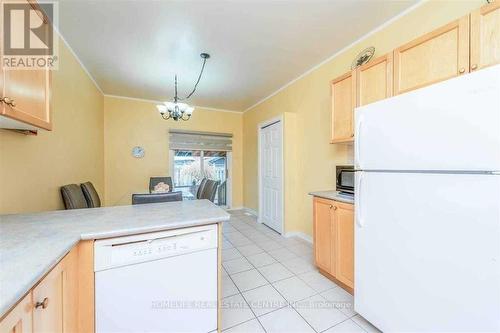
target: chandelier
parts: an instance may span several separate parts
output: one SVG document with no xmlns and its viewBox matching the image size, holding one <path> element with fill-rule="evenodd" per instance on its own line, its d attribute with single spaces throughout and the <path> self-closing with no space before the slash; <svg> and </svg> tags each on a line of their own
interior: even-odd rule
<svg viewBox="0 0 500 333">
<path fill-rule="evenodd" d="M 185 103 L 179 101 L 185 101 L 191 97 L 194 94 L 201 79 L 205 66 L 207 60 L 211 56 L 207 53 L 201 53 L 200 56 L 203 60 L 203 62 L 200 73 L 192 91 L 185 97 L 181 99 L 178 95 L 177 86 L 177 75 L 175 75 L 175 95 L 173 101 L 163 102 L 165 103 L 156 105 L 159 112 L 163 119 L 167 120 L 172 119 L 175 121 L 181 120 L 186 121 L 190 119 L 195 108 Z"/>
</svg>

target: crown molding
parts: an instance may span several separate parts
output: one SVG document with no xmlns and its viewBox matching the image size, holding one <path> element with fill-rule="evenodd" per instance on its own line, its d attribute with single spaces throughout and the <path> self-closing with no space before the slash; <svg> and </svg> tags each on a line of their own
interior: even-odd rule
<svg viewBox="0 0 500 333">
<path fill-rule="evenodd" d="M 158 104 L 164 103 L 163 102 L 163 101 L 148 99 L 132 97 L 117 95 L 107 94 L 103 94 L 105 98 L 106 97 L 112 98 L 129 100 L 143 102 Z M 244 113 L 241 111 L 229 110 L 225 109 L 215 108 L 197 105 L 192 105 L 196 108 L 205 109 L 203 110 L 218 112 L 235 113 L 241 115 Z"/>
</svg>

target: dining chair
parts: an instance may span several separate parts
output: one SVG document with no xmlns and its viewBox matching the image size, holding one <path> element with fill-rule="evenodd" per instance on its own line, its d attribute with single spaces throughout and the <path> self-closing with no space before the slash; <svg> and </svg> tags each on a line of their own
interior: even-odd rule
<svg viewBox="0 0 500 333">
<path fill-rule="evenodd" d="M 80 184 L 81 189 L 87 202 L 88 207 L 90 208 L 94 208 L 101 207 L 101 201 L 99 196 L 95 188 L 91 182 L 87 182 Z"/>
<path fill-rule="evenodd" d="M 201 196 L 203 192 L 203 190 L 206 184 L 208 179 L 207 178 L 203 178 L 201 181 L 196 194 L 196 199 L 201 199 Z"/>
<path fill-rule="evenodd" d="M 182 191 L 177 191 L 173 192 L 164 193 L 150 194 L 132 194 L 132 204 L 135 205 L 139 204 L 158 203 L 167 202 L 182 201 L 183 199 L 182 195 Z"/>
<path fill-rule="evenodd" d="M 161 182 L 168 184 L 170 188 L 169 192 L 172 192 L 173 190 L 173 185 L 172 178 L 170 177 L 150 177 L 149 188 L 149 192 L 152 193 L 153 189 L 154 191 L 155 186 Z"/>
<path fill-rule="evenodd" d="M 202 192 L 200 199 L 207 199 L 213 202 L 214 202 L 217 189 L 218 185 L 218 181 L 212 180 L 207 180 Z"/>
<path fill-rule="evenodd" d="M 87 201 L 82 190 L 80 186 L 76 184 L 69 184 L 61 187 L 60 190 L 64 204 L 66 210 L 73 209 L 89 208 Z"/>
</svg>

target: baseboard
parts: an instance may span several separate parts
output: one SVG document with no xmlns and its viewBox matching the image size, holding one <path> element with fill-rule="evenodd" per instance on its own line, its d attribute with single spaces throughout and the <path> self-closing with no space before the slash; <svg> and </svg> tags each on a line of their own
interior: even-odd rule
<svg viewBox="0 0 500 333">
<path fill-rule="evenodd" d="M 287 232 L 284 236 L 287 238 L 293 237 L 297 237 L 311 244 L 313 243 L 312 238 L 312 237 L 302 232 Z"/>
<path fill-rule="evenodd" d="M 256 217 L 258 217 L 258 212 L 255 210 L 245 207 L 243 207 L 243 210 L 247 213 Z"/>
<path fill-rule="evenodd" d="M 225 209 L 227 211 L 233 211 L 240 210 L 244 210 L 244 207 L 240 206 L 241 207 L 233 207 Z"/>
</svg>

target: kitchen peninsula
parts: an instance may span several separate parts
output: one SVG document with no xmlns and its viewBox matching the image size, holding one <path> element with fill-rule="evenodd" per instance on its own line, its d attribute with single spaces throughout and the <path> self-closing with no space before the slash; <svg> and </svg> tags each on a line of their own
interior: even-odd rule
<svg viewBox="0 0 500 333">
<path fill-rule="evenodd" d="M 145 249 L 145 244 L 155 243 L 155 249 L 164 251 L 152 254 L 157 256 L 150 259 L 157 263 L 170 254 L 165 251 L 184 249 L 182 254 L 204 250 L 201 246 L 193 246 L 194 242 L 208 238 L 213 243 L 213 266 L 209 268 L 214 274 L 212 289 L 218 304 L 220 300 L 220 241 L 221 223 L 229 220 L 229 214 L 207 200 L 192 201 L 45 212 L 41 213 L 5 215 L 0 216 L 0 331 L 10 331 L 14 328 L 22 327 L 21 332 L 33 332 L 50 330 L 52 324 L 61 325 L 64 330 L 86 332 L 94 330 L 94 305 L 98 307 L 95 301 L 94 278 L 95 272 L 94 255 L 97 256 L 97 242 L 107 242 L 111 238 L 128 240 L 132 235 L 160 235 L 145 241 L 131 241 L 122 244 L 140 243 L 141 249 Z M 109 264 L 117 258 L 124 258 L 125 250 L 120 253 L 113 253 L 105 263 Z M 188 239 L 186 235 L 197 235 L 201 228 L 207 233 L 197 239 L 193 236 Z M 143 256 L 144 252 L 137 251 L 137 246 L 133 254 Z M 128 249 L 128 254 L 132 257 L 132 250 Z M 176 270 L 175 275 L 182 275 Z M 188 233 L 186 228 L 194 231 Z M 126 266 L 122 263 L 115 266 Z M 184 257 L 176 254 L 176 258 Z"/>
</svg>

